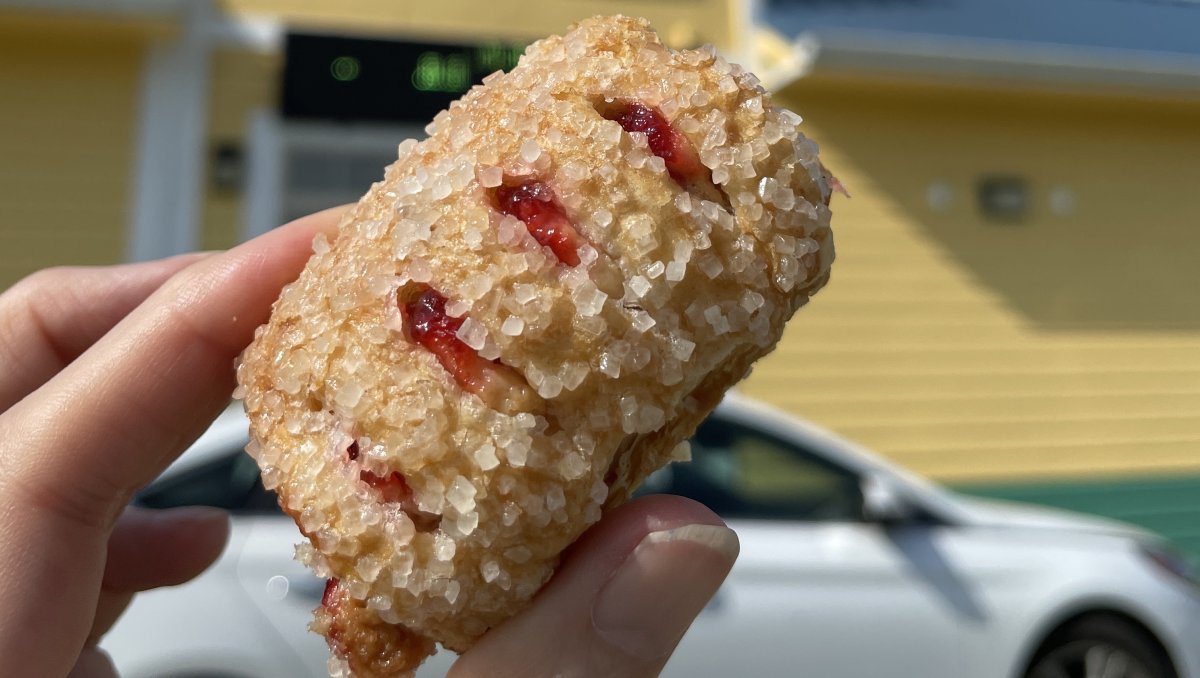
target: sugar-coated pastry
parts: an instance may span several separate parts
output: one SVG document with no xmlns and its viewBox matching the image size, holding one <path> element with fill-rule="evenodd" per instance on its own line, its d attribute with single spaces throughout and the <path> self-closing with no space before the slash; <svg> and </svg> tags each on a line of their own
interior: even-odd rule
<svg viewBox="0 0 1200 678">
<path fill-rule="evenodd" d="M 433 120 L 427 140 L 401 143 L 398 159 L 345 218 L 333 243 L 320 239 L 301 278 L 287 287 L 237 367 L 262 478 L 306 536 L 297 557 L 330 581 L 313 627 L 330 642 L 332 673 L 364 677 L 408 675 L 439 643 L 461 653 L 487 630 L 522 609 L 550 576 L 563 550 L 665 462 L 687 457 L 686 439 L 753 362 L 774 347 L 788 318 L 827 280 L 834 251 L 829 226 L 829 185 L 813 144 L 797 132 L 798 116 L 774 107 L 753 76 L 707 50 L 673 52 L 639 19 L 598 16 L 530 46 L 512 73 L 494 74 Z"/>
</svg>

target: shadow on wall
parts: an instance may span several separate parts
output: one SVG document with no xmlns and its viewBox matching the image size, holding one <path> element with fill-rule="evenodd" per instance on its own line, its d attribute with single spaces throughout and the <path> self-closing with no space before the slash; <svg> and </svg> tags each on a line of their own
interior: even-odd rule
<svg viewBox="0 0 1200 678">
<path fill-rule="evenodd" d="M 831 90 L 818 82 L 810 89 L 804 81 L 794 86 L 792 99 L 805 102 L 804 114 L 816 123 L 815 136 L 849 156 L 873 182 L 870 190 L 882 192 L 984 285 L 997 293 L 1034 326 L 1046 330 L 1113 329 L 1170 331 L 1200 328 L 1200 136 L 1200 101 L 1160 101 L 1060 95 L 1012 90 L 951 90 L 887 85 L 838 86 Z M 982 187 L 990 192 L 995 216 L 984 216 L 980 201 Z"/>
</svg>

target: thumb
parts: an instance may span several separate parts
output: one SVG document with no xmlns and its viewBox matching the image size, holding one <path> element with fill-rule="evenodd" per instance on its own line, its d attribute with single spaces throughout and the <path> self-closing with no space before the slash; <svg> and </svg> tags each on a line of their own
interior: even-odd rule
<svg viewBox="0 0 1200 678">
<path fill-rule="evenodd" d="M 527 610 L 489 632 L 454 665 L 450 678 L 538 676 L 568 676 L 579 678 L 618 676 L 633 678 L 657 675 L 690 625 L 721 585 L 736 559 L 739 547 L 736 535 L 704 506 L 679 497 L 659 496 L 638 500 L 618 509 L 590 530 L 567 554 L 558 572 Z"/>
</svg>

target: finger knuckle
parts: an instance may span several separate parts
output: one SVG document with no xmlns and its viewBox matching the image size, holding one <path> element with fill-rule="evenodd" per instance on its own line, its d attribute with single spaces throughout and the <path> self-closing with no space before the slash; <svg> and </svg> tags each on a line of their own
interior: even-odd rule
<svg viewBox="0 0 1200 678">
<path fill-rule="evenodd" d="M 54 266 L 36 271 L 22 278 L 10 288 L 9 292 L 18 297 L 36 297 L 61 288 L 70 280 L 78 275 L 81 267 L 69 266 Z"/>
<path fill-rule="evenodd" d="M 89 530 L 107 530 L 114 522 L 124 502 L 115 498 L 122 493 L 101 482 L 61 484 L 40 482 L 36 479 L 10 477 L 7 490 L 15 495 L 26 510 L 51 516 Z"/>
</svg>

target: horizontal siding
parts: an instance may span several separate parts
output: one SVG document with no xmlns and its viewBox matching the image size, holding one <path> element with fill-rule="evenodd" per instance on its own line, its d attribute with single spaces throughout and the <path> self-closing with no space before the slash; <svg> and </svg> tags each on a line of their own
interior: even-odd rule
<svg viewBox="0 0 1200 678">
<path fill-rule="evenodd" d="M 1191 556 L 1195 562 L 1200 563 L 1200 476 L 1186 475 L 1182 477 L 1150 477 L 1067 483 L 1000 484 L 992 485 L 966 485 L 955 488 L 967 493 L 985 497 L 1049 505 L 1060 508 L 1099 515 L 1139 525 L 1167 537 Z"/>
<path fill-rule="evenodd" d="M 1100 448 L 1117 444 L 1128 445 L 1128 463 L 1140 466 L 1148 462 L 1138 444 L 1160 441 L 1195 441 L 1200 431 L 1193 416 L 1116 417 L 1115 416 L 1078 418 L 1061 417 L 1045 418 L 1016 418 L 1006 421 L 964 421 L 931 423 L 917 422 L 903 424 L 879 423 L 841 427 L 849 437 L 860 440 L 885 439 L 896 456 L 927 460 L 932 463 L 933 458 L 942 454 L 961 455 L 977 450 L 1019 449 L 1029 460 L 1039 460 L 1056 448 L 1096 446 L 1099 457 Z M 1193 448 L 1192 464 L 1196 452 Z"/>
<path fill-rule="evenodd" d="M 997 99 L 1000 93 L 877 83 L 847 85 L 816 79 L 798 84 L 784 96 L 805 117 L 807 130 L 821 145 L 823 160 L 849 188 L 854 198 L 834 197 L 834 229 L 838 255 L 829 286 L 798 314 L 775 353 L 763 360 L 742 388 L 746 393 L 813 420 L 931 477 L 959 482 L 1200 471 L 1200 296 L 1200 241 L 1193 228 L 1200 220 L 1200 203 L 1191 200 L 1193 158 L 1200 157 L 1200 103 L 1115 100 L 1044 94 Z M 990 225 L 974 209 L 973 182 L 986 174 L 1017 174 L 1029 180 L 1033 201 L 1029 218 L 1019 225 Z M 1070 186 L 1077 203 L 1071 214 L 1052 214 L 1048 196 L 1055 186 Z M 954 198 L 944 211 L 932 210 L 924 200 L 933 181 L 950 187 Z"/>
<path fill-rule="evenodd" d="M 1200 374 L 1174 371 L 1120 373 L 1088 371 L 1053 375 L 1053 379 L 1040 372 L 1013 369 L 996 374 L 975 375 L 914 373 L 881 375 L 836 373 L 824 376 L 800 374 L 794 368 L 785 377 L 769 379 L 760 367 L 746 386 L 758 392 L 765 385 L 795 379 L 790 392 L 771 394 L 780 403 L 785 399 L 794 406 L 818 408 L 828 403 L 846 411 L 861 407 L 860 403 L 881 398 L 896 402 L 927 398 L 946 398 L 1003 399 L 1041 396 L 1061 398 L 1065 402 L 1097 395 L 1115 394 L 1164 395 L 1195 393 L 1200 387 L 1197 383 Z M 767 367 L 782 363 L 777 354 L 763 362 Z"/>
<path fill-rule="evenodd" d="M 117 40 L 97 30 L 87 41 L 81 33 L 46 31 L 32 34 L 0 21 L 0 92 L 5 103 L 0 108 L 0 192 L 0 291 L 38 268 L 62 264 L 107 264 L 124 260 L 133 164 L 138 88 L 142 55 L 140 40 L 131 34 Z"/>
<path fill-rule="evenodd" d="M 1128 420 L 1151 420 L 1167 417 L 1190 419 L 1200 410 L 1200 389 L 1193 393 L 1167 394 L 1159 392 L 1124 394 L 1099 394 L 1090 392 L 1067 398 L 1057 394 L 1034 393 L 1004 397 L 992 393 L 982 396 L 965 397 L 958 395 L 951 397 L 941 394 L 903 400 L 881 397 L 854 400 L 854 409 L 873 413 L 871 425 L 875 427 L 917 426 L 948 426 L 959 422 L 1011 424 L 1015 422 L 1057 422 L 1071 419 L 1084 422 L 1093 421 L 1099 416 L 1109 419 L 1115 411 Z M 861 425 L 861 415 L 847 411 L 846 403 L 837 401 L 813 402 L 805 407 L 807 415 L 834 427 Z"/>
<path fill-rule="evenodd" d="M 1193 436 L 1176 439 L 1140 434 L 1135 438 L 1128 438 L 1100 441 L 1086 439 L 1082 442 L 1062 445 L 1038 444 L 1008 440 L 992 445 L 981 444 L 968 447 L 918 447 L 891 453 L 899 462 L 947 482 L 980 482 L 981 477 L 993 481 L 1011 481 L 1021 479 L 1062 479 L 1072 477 L 1115 477 L 1152 473 L 1194 473 L 1197 446 Z"/>
<path fill-rule="evenodd" d="M 1065 347 L 1009 345 L 998 345 L 994 342 L 979 342 L 974 345 L 951 344 L 937 345 L 894 344 L 870 346 L 861 341 L 857 345 L 817 346 L 788 344 L 778 349 L 781 358 L 789 360 L 805 360 L 814 363 L 809 367 L 819 373 L 824 365 L 827 369 L 838 367 L 852 357 L 858 370 L 882 373 L 894 369 L 928 371 L 949 371 L 957 373 L 986 372 L 1011 366 L 1040 373 L 1068 372 L 1078 370 L 1108 372 L 1150 371 L 1163 370 L 1190 372 L 1200 372 L 1200 354 L 1195 346 L 1125 347 L 1081 344 Z"/>
</svg>

